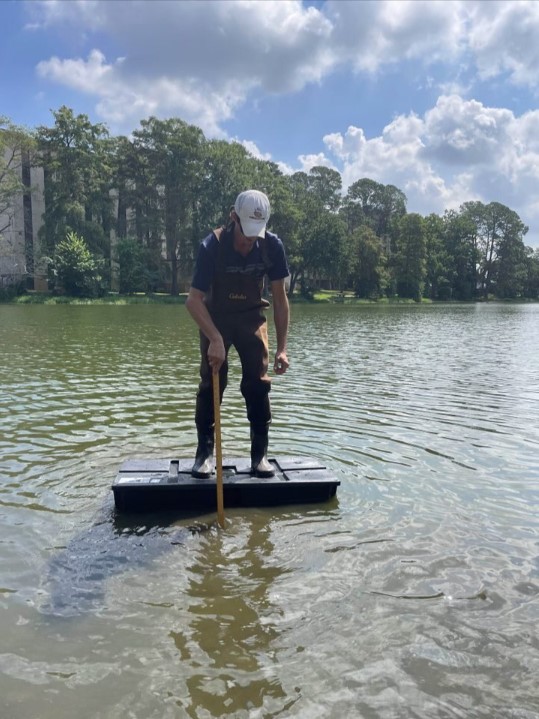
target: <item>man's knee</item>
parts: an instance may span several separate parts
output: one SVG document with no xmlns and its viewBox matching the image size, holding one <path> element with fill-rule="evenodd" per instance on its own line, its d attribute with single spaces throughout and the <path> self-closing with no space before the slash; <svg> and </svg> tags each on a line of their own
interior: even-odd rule
<svg viewBox="0 0 539 719">
<path fill-rule="evenodd" d="M 259 383 L 258 391 L 251 391 L 242 389 L 245 401 L 248 419 L 251 425 L 264 426 L 271 422 L 271 409 L 269 395 L 270 383 Z"/>
<path fill-rule="evenodd" d="M 271 389 L 271 380 L 267 377 L 257 377 L 255 378 L 244 378 L 242 381 L 240 386 L 241 392 L 245 399 L 251 398 L 256 399 L 262 399 L 268 395 Z"/>
</svg>

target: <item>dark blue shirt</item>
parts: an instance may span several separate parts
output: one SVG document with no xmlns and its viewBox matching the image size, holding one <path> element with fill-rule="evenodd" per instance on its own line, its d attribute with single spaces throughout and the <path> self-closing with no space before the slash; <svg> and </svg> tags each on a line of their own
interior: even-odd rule
<svg viewBox="0 0 539 719">
<path fill-rule="evenodd" d="M 249 254 L 245 257 L 233 249 L 232 243 L 225 243 L 224 262 L 224 272 L 247 274 L 261 279 L 267 273 L 270 282 L 283 279 L 289 275 L 289 271 L 283 244 L 279 237 L 272 233 L 267 232 L 265 237 L 266 251 L 263 256 L 258 239 Z M 198 253 L 191 286 L 205 293 L 209 290 L 212 284 L 216 269 L 218 252 L 220 244 L 225 239 L 226 231 L 224 229 L 219 241 L 213 232 L 201 242 Z"/>
</svg>

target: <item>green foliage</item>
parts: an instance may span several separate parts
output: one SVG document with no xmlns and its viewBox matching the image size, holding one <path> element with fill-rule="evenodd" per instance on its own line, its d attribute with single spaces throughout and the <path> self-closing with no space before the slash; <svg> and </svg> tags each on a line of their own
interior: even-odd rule
<svg viewBox="0 0 539 719">
<path fill-rule="evenodd" d="M 110 254 L 109 232 L 111 225 L 111 156 L 108 132 L 103 124 L 92 124 L 86 115 L 75 116 L 71 109 L 64 106 L 54 113 L 55 127 L 49 128 L 42 126 L 37 128 L 37 139 L 40 160 L 45 170 L 45 204 L 44 225 L 41 235 L 46 251 L 52 254 L 58 241 L 71 231 L 85 236 L 92 251 Z"/>
<path fill-rule="evenodd" d="M 314 286 L 322 280 L 341 284 L 347 273 L 346 268 L 348 256 L 346 229 L 345 223 L 336 211 L 339 205 L 340 178 L 336 172 L 322 167 L 315 167 L 308 173 L 299 172 L 285 179 L 278 200 L 275 221 L 275 229 L 285 239 L 291 275 L 290 293 L 293 293 L 298 281 L 301 286 L 303 296 L 312 297 Z"/>
<path fill-rule="evenodd" d="M 421 301 L 426 274 L 426 235 L 423 217 L 415 213 L 403 216 L 398 223 L 398 237 L 395 249 L 391 259 L 397 292 L 400 297 L 411 298 L 417 301 Z"/>
<path fill-rule="evenodd" d="M 206 139 L 200 129 L 177 118 L 143 120 L 131 137 L 110 138 L 106 126 L 91 123 L 86 115 L 76 115 L 66 106 L 53 113 L 54 126 L 37 128 L 35 136 L 0 118 L 0 216 L 5 215 L 15 198 L 30 190 L 19 180 L 23 154 L 26 168 L 36 143 L 37 157 L 45 172 L 45 210 L 42 237 L 45 253 L 55 261 L 51 267 L 56 283 L 91 296 L 110 286 L 110 260 L 118 261 L 121 293 L 167 291 L 176 296 L 189 282 L 200 240 L 214 228 L 226 223 L 237 193 L 251 186 L 267 193 L 273 205 L 269 228 L 284 239 L 290 268 L 290 294 L 299 286 L 306 297 L 313 297 L 320 286 L 355 292 L 355 301 L 383 298 L 453 300 L 537 298 L 539 294 L 539 255 L 523 245 L 526 228 L 516 213 L 500 203 L 469 202 L 441 216 L 408 214 L 405 194 L 396 187 L 362 177 L 351 184 L 343 196 L 341 174 L 330 168 L 315 165 L 310 171 L 285 175 L 275 163 L 254 157 L 240 143 Z M 116 253 L 112 258 L 111 231 L 116 235 Z"/>
<path fill-rule="evenodd" d="M 530 247 L 526 247 L 526 275 L 524 283 L 523 296 L 530 299 L 539 299 L 539 249 L 533 250 Z"/>
<path fill-rule="evenodd" d="M 101 277 L 99 273 L 98 263 L 90 251 L 84 239 L 73 232 L 68 232 L 65 238 L 57 244 L 52 260 L 51 267 L 59 285 L 68 295 L 76 297 L 89 297 L 96 296 L 102 293 Z"/>
<path fill-rule="evenodd" d="M 25 290 L 25 285 L 23 281 L 21 281 L 5 286 L 0 286 L 0 302 L 9 302 L 23 294 Z"/>
<path fill-rule="evenodd" d="M 335 170 L 322 166 L 316 166 L 310 169 L 308 180 L 308 189 L 319 205 L 324 209 L 335 214 L 339 210 L 342 202 L 341 194 L 342 186 L 342 179 L 340 174 Z"/>
<path fill-rule="evenodd" d="M 356 241 L 356 253 L 350 266 L 351 272 L 351 283 L 354 287 L 355 293 L 358 298 L 369 299 L 377 299 L 384 295 L 389 283 L 386 256 L 382 242 L 368 226 L 363 226 L 357 230 L 355 237 Z"/>
<path fill-rule="evenodd" d="M 477 271 L 478 255 L 476 247 L 476 229 L 472 220 L 462 212 L 448 211 L 443 215 L 442 242 L 442 249 L 446 257 L 444 272 L 447 282 L 442 284 L 446 296 L 442 298 L 464 301 L 474 300 L 477 284 Z"/>
<path fill-rule="evenodd" d="M 121 305 L 142 304 L 146 305 L 153 304 L 185 304 L 186 296 L 182 295 L 177 297 L 173 297 L 168 294 L 138 294 L 127 296 L 110 293 L 97 298 L 91 297 L 79 297 L 44 294 L 42 293 L 31 293 L 18 296 L 10 301 L 14 304 L 40 304 L 53 305 L 60 304 L 83 305 Z"/>
<path fill-rule="evenodd" d="M 30 159 L 35 147 L 33 135 L 29 131 L 15 125 L 7 118 L 0 116 L 0 234 L 9 226 L 14 210 L 14 201 L 22 194 L 28 191 L 21 179 L 21 168 L 24 156 Z"/>
<path fill-rule="evenodd" d="M 141 129 L 134 132 L 134 147 L 144 160 L 146 172 L 145 196 L 150 199 L 153 212 L 153 229 L 159 238 L 164 237 L 170 280 L 171 294 L 176 295 L 179 290 L 178 279 L 179 263 L 185 256 L 190 257 L 190 224 L 192 223 L 193 207 L 199 195 L 200 181 L 203 176 L 204 144 L 205 139 L 201 130 L 178 119 L 162 120 L 152 117 L 141 122 Z"/>
<path fill-rule="evenodd" d="M 492 202 L 486 205 L 478 201 L 464 203 L 460 212 L 473 223 L 475 232 L 474 245 L 477 256 L 477 291 L 483 298 L 487 298 L 493 292 L 502 297 L 521 295 L 525 274 L 525 256 L 523 238 L 528 229 L 513 210 L 498 202 Z"/>
<path fill-rule="evenodd" d="M 139 292 L 151 292 L 160 284 L 160 266 L 153 261 L 150 250 L 142 245 L 134 238 L 123 238 L 118 241 L 116 249 L 116 258 L 119 265 L 119 293 L 128 294 Z"/>
<path fill-rule="evenodd" d="M 363 178 L 350 185 L 343 206 L 343 212 L 349 231 L 353 231 L 359 227 L 366 225 L 380 238 L 391 234 L 392 228 L 396 221 L 406 214 L 406 197 L 402 191 L 392 185 L 385 186 L 367 178 Z"/>
<path fill-rule="evenodd" d="M 426 266 L 424 295 L 432 300 L 450 300 L 451 293 L 449 276 L 449 256 L 444 245 L 444 219 L 434 214 L 424 218 L 424 225 L 426 249 Z"/>
</svg>

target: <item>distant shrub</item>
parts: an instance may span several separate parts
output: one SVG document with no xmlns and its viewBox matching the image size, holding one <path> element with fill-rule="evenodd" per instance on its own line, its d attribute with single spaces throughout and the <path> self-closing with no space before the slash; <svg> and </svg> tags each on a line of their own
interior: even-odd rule
<svg viewBox="0 0 539 719">
<path fill-rule="evenodd" d="M 20 279 L 9 283 L 0 285 L 0 302 L 8 302 L 12 300 L 16 297 L 22 295 L 25 291 L 25 284 L 24 280 Z"/>
<path fill-rule="evenodd" d="M 151 263 L 148 251 L 139 241 L 132 238 L 123 238 L 118 241 L 116 249 L 117 259 L 119 266 L 119 291 L 123 294 L 129 294 L 139 292 L 147 292 L 152 285 L 152 278 Z"/>
<path fill-rule="evenodd" d="M 56 284 L 62 288 L 67 295 L 78 297 L 94 297 L 103 293 L 102 280 L 99 270 L 99 262 L 90 251 L 84 239 L 74 232 L 68 232 L 65 238 L 57 244 L 52 260 L 51 267 L 56 279 Z"/>
</svg>

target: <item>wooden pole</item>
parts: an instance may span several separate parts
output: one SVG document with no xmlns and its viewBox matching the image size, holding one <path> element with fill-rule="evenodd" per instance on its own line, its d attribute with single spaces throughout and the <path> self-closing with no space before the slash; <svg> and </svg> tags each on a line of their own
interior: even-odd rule
<svg viewBox="0 0 539 719">
<path fill-rule="evenodd" d="M 214 410 L 215 432 L 216 464 L 217 507 L 217 515 L 219 524 L 223 529 L 225 525 L 223 491 L 222 460 L 221 426 L 220 405 L 219 372 L 214 372 L 212 376 L 213 378 L 213 394 Z"/>
</svg>

